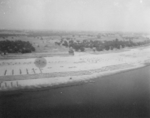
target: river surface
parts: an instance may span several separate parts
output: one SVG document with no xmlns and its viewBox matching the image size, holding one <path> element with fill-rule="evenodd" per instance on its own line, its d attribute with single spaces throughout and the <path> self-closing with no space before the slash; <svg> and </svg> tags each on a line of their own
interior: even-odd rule
<svg viewBox="0 0 150 118">
<path fill-rule="evenodd" d="M 71 86 L 46 90 L 33 92 L 27 92 L 19 94 L 13 95 L 0 95 L 0 118 L 69 118 L 110 118 L 149 118 L 150 116 L 150 67 L 145 67 L 143 68 L 137 69 L 124 72 L 99 78 L 93 79 L 93 82 L 81 84 L 75 86 Z"/>
</svg>

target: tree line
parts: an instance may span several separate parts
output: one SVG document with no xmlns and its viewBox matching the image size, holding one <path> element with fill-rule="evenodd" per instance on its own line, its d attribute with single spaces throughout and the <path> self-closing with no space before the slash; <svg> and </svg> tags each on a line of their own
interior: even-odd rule
<svg viewBox="0 0 150 118">
<path fill-rule="evenodd" d="M 141 42 L 134 42 L 131 40 L 124 40 L 126 41 L 116 39 L 114 40 L 108 41 L 92 40 L 85 40 L 81 41 L 77 40 L 76 41 L 72 40 L 62 40 L 59 42 L 55 42 L 56 45 L 62 45 L 66 47 L 70 47 L 74 49 L 76 51 L 83 51 L 81 52 L 85 51 L 85 48 L 90 48 L 95 50 L 96 51 L 111 50 L 115 49 L 119 49 L 127 47 L 142 46 L 140 45 L 150 44 L 150 40 L 146 40 Z"/>
<path fill-rule="evenodd" d="M 35 49 L 29 41 L 25 41 L 17 40 L 13 41 L 7 40 L 3 40 L 5 41 L 0 41 L 0 53 L 6 55 L 8 53 L 29 53 L 35 51 Z"/>
</svg>

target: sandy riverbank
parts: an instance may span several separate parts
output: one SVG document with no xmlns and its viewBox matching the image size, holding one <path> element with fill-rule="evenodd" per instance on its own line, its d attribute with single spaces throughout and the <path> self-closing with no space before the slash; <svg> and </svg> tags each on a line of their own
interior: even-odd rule
<svg viewBox="0 0 150 118">
<path fill-rule="evenodd" d="M 1 65 L 0 70 L 0 91 L 24 90 L 37 89 L 39 89 L 47 87 L 66 85 L 65 84 L 90 80 L 97 77 L 104 76 L 123 71 L 126 71 L 132 69 L 143 67 L 145 62 L 148 62 L 150 59 L 150 49 L 149 47 L 141 49 L 140 48 L 132 49 L 127 51 L 115 53 L 108 53 L 100 55 L 96 54 L 83 54 L 79 53 L 74 56 L 70 57 L 44 57 L 47 61 L 47 65 L 39 71 L 39 70 L 34 63 L 35 59 L 35 58 L 28 59 L 6 60 L 2 62 L 1 60 L 0 65 Z M 31 70 L 34 69 L 34 72 Z M 21 73 L 18 72 L 20 71 Z"/>
</svg>

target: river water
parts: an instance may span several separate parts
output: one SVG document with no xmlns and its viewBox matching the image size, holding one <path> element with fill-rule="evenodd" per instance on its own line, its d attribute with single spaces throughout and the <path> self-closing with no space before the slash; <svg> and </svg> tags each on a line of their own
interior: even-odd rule
<svg viewBox="0 0 150 118">
<path fill-rule="evenodd" d="M 99 78 L 93 79 L 93 82 L 81 84 L 75 86 L 71 86 L 46 90 L 33 92 L 27 92 L 19 94 L 14 95 L 0 96 L 0 118 L 58 118 L 87 118 L 98 118 L 102 117 L 107 118 L 146 118 L 150 117 L 150 67 L 145 67 L 141 68 L 120 73 Z"/>
</svg>

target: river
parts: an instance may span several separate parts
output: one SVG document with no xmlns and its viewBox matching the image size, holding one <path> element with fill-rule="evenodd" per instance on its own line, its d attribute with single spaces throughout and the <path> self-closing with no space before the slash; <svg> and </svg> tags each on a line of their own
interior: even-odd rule
<svg viewBox="0 0 150 118">
<path fill-rule="evenodd" d="M 124 72 L 99 78 L 93 79 L 93 82 L 85 83 L 74 86 L 70 86 L 57 88 L 53 88 L 46 90 L 30 92 L 20 93 L 22 94 L 8 95 L 0 95 L 0 118 L 69 118 L 98 118 L 102 117 L 109 118 L 146 118 L 150 117 L 150 112 L 149 114 L 150 108 L 150 67 L 149 66 L 141 68 Z"/>
</svg>

